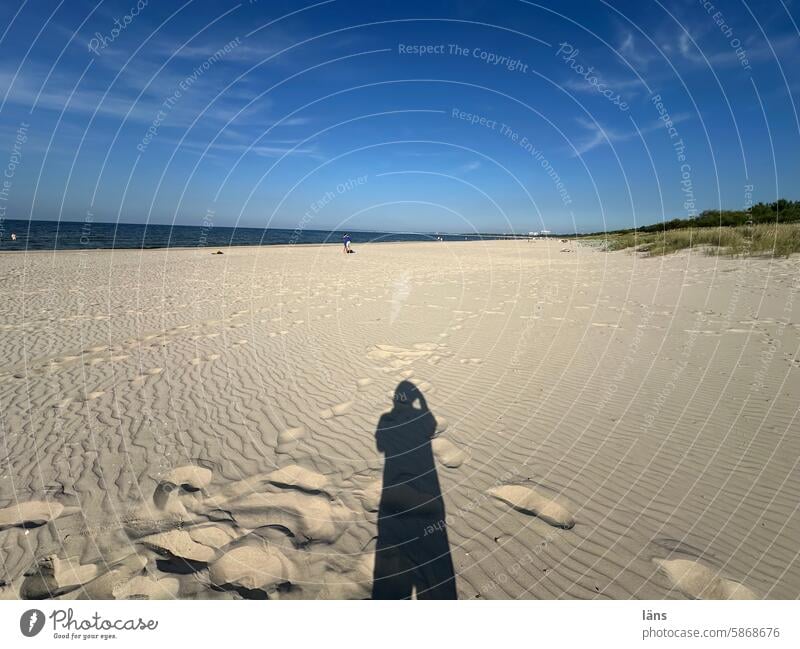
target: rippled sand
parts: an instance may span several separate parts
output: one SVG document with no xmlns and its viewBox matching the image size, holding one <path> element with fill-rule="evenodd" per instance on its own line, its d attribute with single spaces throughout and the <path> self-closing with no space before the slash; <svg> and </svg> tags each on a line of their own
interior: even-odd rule
<svg viewBox="0 0 800 649">
<path fill-rule="evenodd" d="M 379 509 L 390 505 L 417 511 L 422 537 L 446 538 L 459 598 L 622 598 L 799 597 L 800 404 L 800 259 L 719 259 L 696 252 L 652 259 L 542 241 L 526 242 L 371 244 L 345 256 L 336 245 L 203 250 L 36 253 L 0 255 L 0 415 L 0 597 L 333 598 L 371 596 Z M 375 443 L 379 421 L 392 421 L 394 389 L 405 380 L 413 383 L 427 402 L 437 495 L 408 484 L 388 496 L 383 487 L 384 455 Z"/>
</svg>

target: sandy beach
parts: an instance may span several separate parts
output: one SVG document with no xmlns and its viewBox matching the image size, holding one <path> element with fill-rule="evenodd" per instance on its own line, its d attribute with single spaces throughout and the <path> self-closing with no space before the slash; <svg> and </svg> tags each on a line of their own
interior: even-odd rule
<svg viewBox="0 0 800 649">
<path fill-rule="evenodd" d="M 355 255 L 343 255 L 339 246 L 283 246 L 223 249 L 87 251 L 1 255 L 0 326 L 0 598 L 371 598 L 377 547 L 396 536 L 411 549 L 388 557 L 398 576 L 422 567 L 423 579 L 440 580 L 460 598 L 797 598 L 800 594 L 800 422 L 800 298 L 800 259 L 728 259 L 691 251 L 655 258 L 546 241 L 360 244 Z M 389 467 L 394 431 L 408 429 L 421 438 L 407 449 L 420 463 Z M 412 526 L 378 530 L 378 512 L 401 510 L 415 520 Z M 416 581 L 413 596 L 431 594 Z"/>
</svg>

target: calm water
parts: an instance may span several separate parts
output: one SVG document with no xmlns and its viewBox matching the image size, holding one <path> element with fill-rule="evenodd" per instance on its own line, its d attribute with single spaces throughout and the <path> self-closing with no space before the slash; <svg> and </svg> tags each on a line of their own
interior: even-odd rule
<svg viewBox="0 0 800 649">
<path fill-rule="evenodd" d="M 130 249 L 180 247 L 198 247 L 216 248 L 230 246 L 325 243 L 340 244 L 345 231 L 303 230 L 214 227 L 97 223 L 6 220 L 0 222 L 0 251 L 21 250 Z M 392 241 L 434 241 L 438 235 L 431 234 L 362 232 L 349 231 L 353 243 Z M 495 238 L 490 235 L 440 235 L 445 241 L 472 240 Z M 16 234 L 16 242 L 11 239 L 12 233 Z"/>
</svg>

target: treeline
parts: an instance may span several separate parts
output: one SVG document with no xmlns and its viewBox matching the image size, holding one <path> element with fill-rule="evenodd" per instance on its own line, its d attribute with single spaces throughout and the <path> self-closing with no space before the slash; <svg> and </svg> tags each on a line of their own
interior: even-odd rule
<svg viewBox="0 0 800 649">
<path fill-rule="evenodd" d="M 742 226 L 751 224 L 782 223 L 800 222 L 800 201 L 794 201 L 783 199 L 770 203 L 759 202 L 753 205 L 749 211 L 723 210 L 706 210 L 700 213 L 697 217 L 688 219 L 677 219 L 650 225 L 622 230 L 612 232 L 621 234 L 637 232 L 642 233 L 648 233 L 687 228 L 708 227 L 725 227 Z"/>
</svg>

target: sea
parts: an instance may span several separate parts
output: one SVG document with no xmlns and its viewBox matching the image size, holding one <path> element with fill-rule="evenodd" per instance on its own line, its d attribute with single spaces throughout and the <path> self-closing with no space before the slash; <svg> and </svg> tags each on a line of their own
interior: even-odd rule
<svg viewBox="0 0 800 649">
<path fill-rule="evenodd" d="M 341 244 L 344 233 L 349 233 L 353 244 L 373 242 L 434 241 L 438 240 L 449 241 L 477 240 L 502 238 L 502 235 L 373 232 L 332 230 L 297 230 L 270 228 L 228 227 L 213 227 L 174 225 L 84 222 L 2 219 L 0 223 L 0 251 L 122 249 L 185 248 L 220 248 L 230 246 L 247 246 L 301 244 Z"/>
</svg>

